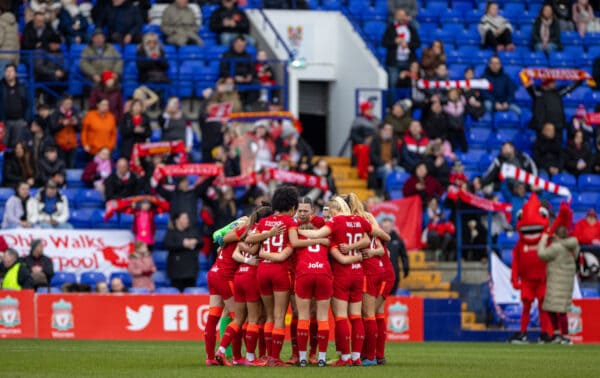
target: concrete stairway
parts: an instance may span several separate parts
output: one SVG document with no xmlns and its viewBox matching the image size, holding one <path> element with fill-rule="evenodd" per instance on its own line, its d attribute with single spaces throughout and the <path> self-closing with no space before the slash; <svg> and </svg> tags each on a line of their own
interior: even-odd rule
<svg viewBox="0 0 600 378">
<path fill-rule="evenodd" d="M 351 166 L 351 159 L 346 157 L 336 157 L 320 156 L 314 158 L 314 162 L 320 159 L 323 159 L 327 161 L 332 170 L 332 176 L 334 177 L 337 189 L 339 194 L 344 194 L 352 192 L 358 195 L 359 198 L 364 201 L 375 194 L 373 190 L 367 189 L 367 181 L 359 178 L 356 168 Z"/>
</svg>

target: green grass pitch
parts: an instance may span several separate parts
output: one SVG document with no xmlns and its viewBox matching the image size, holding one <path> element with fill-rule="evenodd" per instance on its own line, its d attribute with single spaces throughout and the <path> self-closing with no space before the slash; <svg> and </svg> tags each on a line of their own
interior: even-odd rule
<svg viewBox="0 0 600 378">
<path fill-rule="evenodd" d="M 387 350 L 388 365 L 369 367 L 320 368 L 312 367 L 302 369 L 297 367 L 279 368 L 219 367 L 204 367 L 204 345 L 200 342 L 103 341 L 0 340 L 0 377 L 264 377 L 268 376 L 305 377 L 483 377 L 597 377 L 600 370 L 600 345 L 579 345 L 573 346 L 551 345 L 518 345 L 479 343 L 419 343 L 389 344 Z M 290 354 L 288 344 L 281 355 L 287 358 Z M 335 356 L 331 344 L 329 358 Z"/>
</svg>

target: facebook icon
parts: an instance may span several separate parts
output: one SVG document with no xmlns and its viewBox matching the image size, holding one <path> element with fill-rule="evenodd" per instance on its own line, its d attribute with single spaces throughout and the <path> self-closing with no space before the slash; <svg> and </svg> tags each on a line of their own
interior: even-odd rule
<svg viewBox="0 0 600 378">
<path fill-rule="evenodd" d="M 163 323 L 165 331 L 188 331 L 189 327 L 188 314 L 188 309 L 186 305 L 165 305 L 163 308 Z"/>
</svg>

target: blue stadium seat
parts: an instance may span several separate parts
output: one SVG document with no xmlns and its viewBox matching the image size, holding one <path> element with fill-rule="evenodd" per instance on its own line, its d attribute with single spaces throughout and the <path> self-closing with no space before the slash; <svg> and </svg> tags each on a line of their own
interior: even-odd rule
<svg viewBox="0 0 600 378">
<path fill-rule="evenodd" d="M 557 68 L 565 67 L 569 67 L 574 65 L 575 61 L 574 57 L 561 51 L 556 51 L 551 53 L 550 51 L 548 61 L 550 67 L 559 67 Z"/>
<path fill-rule="evenodd" d="M 451 6 L 451 8 L 464 14 L 466 12 L 476 9 L 472 1 L 452 1 Z"/>
<path fill-rule="evenodd" d="M 559 173 L 559 174 L 552 176 L 552 180 L 551 181 L 555 183 L 560 185 L 565 186 L 571 190 L 577 190 L 577 182 L 576 177 L 572 175 L 567 173 Z"/>
<path fill-rule="evenodd" d="M 91 228 L 93 223 L 92 218 L 96 210 L 93 209 L 78 209 L 70 211 L 69 222 L 77 229 L 84 229 Z"/>
<path fill-rule="evenodd" d="M 576 107 L 581 104 L 588 104 L 592 105 L 592 96 L 591 98 L 592 91 L 589 87 L 585 86 L 580 86 L 573 91 L 569 93 L 563 97 L 563 102 L 565 106 Z"/>
<path fill-rule="evenodd" d="M 0 202 L 4 204 L 5 204 L 9 197 L 10 198 L 15 192 L 16 191 L 12 188 L 9 188 L 5 187 L 4 188 L 0 188 Z"/>
<path fill-rule="evenodd" d="M 521 121 L 519 115 L 511 111 L 506 111 L 502 112 L 495 112 L 493 117 L 494 121 L 494 128 L 499 131 L 508 128 L 519 128 L 521 125 Z"/>
<path fill-rule="evenodd" d="M 209 293 L 208 289 L 205 287 L 189 287 L 184 289 L 183 293 L 186 294 L 194 295 L 207 294 Z"/>
<path fill-rule="evenodd" d="M 112 272 L 110 276 L 108 281 L 109 285 L 113 278 L 120 278 L 125 286 L 128 288 L 130 288 L 132 284 L 132 279 L 131 275 L 127 272 Z"/>
<path fill-rule="evenodd" d="M 212 46 L 206 49 L 205 54 L 206 59 L 210 60 L 215 59 L 219 59 L 224 52 L 228 50 L 228 46 L 216 45 L 217 46 Z"/>
<path fill-rule="evenodd" d="M 77 204 L 79 208 L 90 208 L 97 209 L 104 208 L 104 199 L 102 193 L 94 189 L 82 189 L 79 193 L 76 199 Z"/>
<path fill-rule="evenodd" d="M 167 226 L 169 221 L 169 214 L 167 213 L 163 213 L 155 215 L 155 224 L 157 227 L 158 228 L 163 228 L 160 226 Z"/>
<path fill-rule="evenodd" d="M 522 54 L 518 51 L 511 51 L 513 52 L 505 51 L 501 51 L 503 52 L 498 52 L 497 54 L 501 61 L 505 69 L 507 65 L 520 65 L 523 63 Z"/>
<path fill-rule="evenodd" d="M 83 173 L 83 169 L 67 169 L 66 172 L 66 186 L 69 188 L 84 188 L 86 184 L 82 182 L 81 178 Z"/>
<path fill-rule="evenodd" d="M 57 294 L 61 293 L 61 289 L 58 287 L 39 287 L 36 289 L 36 293 L 39 294 Z"/>
<path fill-rule="evenodd" d="M 582 192 L 575 196 L 572 206 L 575 211 L 585 211 L 591 208 L 596 208 L 600 202 L 600 193 L 596 192 Z"/>
<path fill-rule="evenodd" d="M 131 287 L 133 288 L 128 289 L 128 293 L 131 294 L 150 294 L 151 292 L 149 289 L 145 288 L 137 288 Z"/>
<path fill-rule="evenodd" d="M 469 118 L 469 122 L 470 126 L 480 128 L 487 128 L 491 129 L 493 125 L 493 122 L 491 114 L 486 112 L 482 117 L 476 120 Z"/>
<path fill-rule="evenodd" d="M 81 284 L 85 284 L 89 285 L 93 288 L 95 288 L 96 284 L 99 282 L 106 282 L 106 278 L 104 274 L 102 272 L 92 271 L 88 271 L 90 272 L 85 272 L 81 274 L 80 281 Z"/>
<path fill-rule="evenodd" d="M 516 243 L 520 235 L 516 232 L 506 232 L 504 233 L 499 234 L 498 239 L 498 245 L 502 248 L 513 248 Z"/>
<path fill-rule="evenodd" d="M 396 292 L 396 296 L 410 296 L 410 291 L 408 289 L 402 288 L 398 288 Z"/>
<path fill-rule="evenodd" d="M 472 128 L 468 133 L 467 137 L 469 146 L 475 148 L 479 148 L 483 149 L 487 147 L 487 144 L 491 133 L 489 129 L 481 128 Z"/>
<path fill-rule="evenodd" d="M 154 292 L 156 294 L 168 294 L 166 295 L 178 294 L 180 293 L 178 289 L 173 287 L 157 287 Z"/>
<path fill-rule="evenodd" d="M 526 63 L 530 66 L 544 66 L 548 64 L 548 60 L 545 54 L 546 53 L 541 52 L 527 51 L 522 53 L 522 56 L 523 62 L 528 62 Z"/>
<path fill-rule="evenodd" d="M 382 21 L 369 21 L 364 24 L 363 29 L 368 39 L 379 42 L 382 38 L 386 28 L 386 23 Z"/>
<path fill-rule="evenodd" d="M 501 12 L 503 16 L 504 17 L 509 20 L 513 20 L 519 18 L 524 12 L 525 14 L 525 4 L 523 3 L 507 3 L 509 4 L 505 4 Z"/>
<path fill-rule="evenodd" d="M 492 153 L 489 153 L 482 156 L 479 162 L 479 169 L 482 174 L 486 171 L 493 161 L 495 159 L 496 155 Z"/>
<path fill-rule="evenodd" d="M 481 38 L 477 30 L 469 28 L 460 33 L 456 35 L 456 44 L 459 46 L 469 45 L 478 46 L 481 44 Z"/>
<path fill-rule="evenodd" d="M 600 294 L 598 290 L 593 288 L 580 288 L 580 290 L 582 298 L 600 298 Z"/>
<path fill-rule="evenodd" d="M 159 270 L 165 270 L 167 262 L 168 252 L 163 250 L 156 250 L 152 252 L 152 254 L 153 260 L 158 271 Z"/>
<path fill-rule="evenodd" d="M 200 46 L 194 45 L 185 45 L 187 46 L 183 46 L 179 47 L 178 54 L 179 58 L 183 60 L 199 60 L 203 58 L 204 58 L 204 51 Z"/>
<path fill-rule="evenodd" d="M 204 271 L 200 271 L 197 277 L 196 286 L 199 287 L 207 287 L 207 276 L 208 272 Z"/>
<path fill-rule="evenodd" d="M 488 140 L 488 148 L 493 149 L 500 149 L 503 143 L 508 141 L 512 141 L 516 138 L 520 130 L 507 128 L 505 129 L 500 128 L 499 131 L 495 132 L 491 134 Z"/>
<path fill-rule="evenodd" d="M 155 248 L 160 249 L 164 249 L 164 240 L 167 230 L 165 229 L 157 229 L 155 235 Z"/>
<path fill-rule="evenodd" d="M 578 187 L 580 191 L 596 191 L 600 190 L 600 175 L 585 174 L 579 176 L 578 183 Z"/>
<path fill-rule="evenodd" d="M 75 274 L 71 272 L 56 272 L 52 278 L 50 284 L 52 287 L 56 287 L 60 288 L 61 287 L 65 284 L 70 284 L 77 283 L 77 279 Z"/>
<path fill-rule="evenodd" d="M 170 282 L 165 272 L 160 270 L 156 272 L 155 272 L 152 277 L 155 283 L 156 288 L 157 287 L 166 287 L 170 286 Z"/>
<path fill-rule="evenodd" d="M 487 150 L 483 149 L 477 149 L 471 148 L 468 152 L 459 154 L 457 152 L 457 156 L 466 168 L 475 169 L 479 168 L 479 162 L 483 156 L 488 154 Z"/>
<path fill-rule="evenodd" d="M 118 214 L 114 214 L 108 219 L 106 221 L 104 220 L 105 210 L 95 209 L 93 215 L 92 225 L 96 228 L 101 229 L 119 229 L 119 219 Z"/>
<path fill-rule="evenodd" d="M 120 228 L 127 229 L 131 229 L 133 225 L 134 220 L 134 216 L 132 214 L 120 213 L 118 219 L 119 217 L 119 224 Z"/>
<path fill-rule="evenodd" d="M 515 100 L 518 105 L 522 107 L 530 107 L 532 102 L 531 96 L 530 96 L 525 87 L 521 86 L 520 85 L 515 93 Z"/>
<path fill-rule="evenodd" d="M 410 174 L 406 172 L 391 172 L 387 177 L 385 181 L 386 185 L 386 190 L 391 196 L 393 191 L 395 198 L 400 198 L 402 195 L 402 188 L 407 179 L 410 177 Z"/>
</svg>

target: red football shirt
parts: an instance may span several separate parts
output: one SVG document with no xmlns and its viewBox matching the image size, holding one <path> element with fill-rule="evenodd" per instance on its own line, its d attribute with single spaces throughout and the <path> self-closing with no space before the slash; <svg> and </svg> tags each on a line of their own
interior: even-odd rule
<svg viewBox="0 0 600 378">
<path fill-rule="evenodd" d="M 309 274 L 323 274 L 331 277 L 332 273 L 328 258 L 329 248 L 320 244 L 307 247 L 295 249 L 296 260 L 295 271 L 296 277 L 300 277 Z M 307 239 L 303 237 L 300 237 L 300 239 Z"/>
<path fill-rule="evenodd" d="M 290 215 L 272 215 L 271 216 L 264 218 L 257 224 L 256 231 L 260 233 L 267 232 L 274 227 L 282 225 L 285 225 L 285 230 L 282 234 L 276 235 L 263 241 L 261 248 L 262 252 L 275 253 L 281 253 L 286 247 L 290 245 L 289 236 L 289 230 L 297 228 L 297 224 Z M 265 260 L 261 260 L 261 263 L 276 264 L 288 269 L 289 265 L 289 261 L 277 262 L 273 262 Z"/>
<path fill-rule="evenodd" d="M 220 248 L 218 257 L 217 258 L 211 269 L 214 272 L 218 272 L 228 279 L 232 279 L 234 274 L 237 269 L 239 264 L 233 258 L 233 253 L 237 246 L 238 242 L 234 242 L 226 245 Z M 238 238 L 242 236 L 246 230 L 247 226 L 243 226 L 234 230 Z"/>
<path fill-rule="evenodd" d="M 326 225 L 331 231 L 330 237 L 332 244 L 332 248 L 341 244 L 352 244 L 361 240 L 365 232 L 369 235 L 372 231 L 372 225 L 363 218 L 357 215 L 339 215 L 332 218 Z M 363 274 L 361 263 L 348 264 L 344 265 L 339 263 L 334 259 L 333 266 L 333 271 L 335 275 L 342 275 L 346 276 L 356 274 Z M 357 255 L 360 251 L 350 251 L 348 255 Z"/>
<path fill-rule="evenodd" d="M 375 256 L 370 258 L 369 258 L 362 261 L 363 268 L 365 274 L 370 276 L 375 275 L 379 275 L 383 274 L 383 264 L 379 256 Z M 373 237 L 369 249 L 376 249 L 376 241 L 380 239 Z"/>
</svg>

